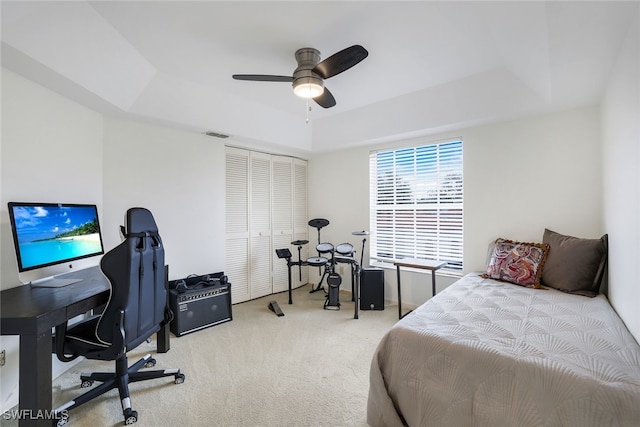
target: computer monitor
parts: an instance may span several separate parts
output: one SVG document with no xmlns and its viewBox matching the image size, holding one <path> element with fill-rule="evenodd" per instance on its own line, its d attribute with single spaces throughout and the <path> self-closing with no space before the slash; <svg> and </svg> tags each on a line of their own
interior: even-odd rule
<svg viewBox="0 0 640 427">
<path fill-rule="evenodd" d="M 20 281 L 24 283 L 30 283 L 34 286 L 51 287 L 65 286 L 80 280 L 73 278 L 59 278 L 55 276 L 96 265 L 83 260 L 86 260 L 104 254 L 104 250 L 98 216 L 97 206 L 91 204 L 41 203 L 9 202 L 8 206 Z"/>
</svg>

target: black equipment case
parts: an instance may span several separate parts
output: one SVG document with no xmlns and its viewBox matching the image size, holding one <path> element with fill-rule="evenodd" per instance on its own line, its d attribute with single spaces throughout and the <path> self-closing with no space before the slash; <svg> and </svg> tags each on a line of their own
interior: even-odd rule
<svg viewBox="0 0 640 427">
<path fill-rule="evenodd" d="M 170 331 L 179 337 L 185 334 L 232 320 L 231 287 L 223 273 L 215 273 L 201 276 L 191 276 L 187 278 L 169 281 L 169 306 L 175 316 L 170 325 Z"/>
</svg>

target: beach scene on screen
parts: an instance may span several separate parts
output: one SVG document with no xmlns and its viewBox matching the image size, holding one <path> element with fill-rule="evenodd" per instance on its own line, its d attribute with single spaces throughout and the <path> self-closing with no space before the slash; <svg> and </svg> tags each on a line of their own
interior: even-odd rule
<svg viewBox="0 0 640 427">
<path fill-rule="evenodd" d="M 95 208 L 90 206 L 16 206 L 13 211 L 16 224 L 16 231 L 23 269 L 39 265 L 54 263 L 62 260 L 78 258 L 98 254 L 102 252 L 98 220 Z"/>
</svg>

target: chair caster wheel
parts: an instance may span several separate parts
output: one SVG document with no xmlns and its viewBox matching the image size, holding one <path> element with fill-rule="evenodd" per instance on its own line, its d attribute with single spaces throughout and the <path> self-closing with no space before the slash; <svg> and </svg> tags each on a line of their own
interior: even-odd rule
<svg viewBox="0 0 640 427">
<path fill-rule="evenodd" d="M 94 382 L 95 381 L 89 380 L 83 380 L 81 383 L 81 388 L 87 388 L 92 386 Z"/>
<path fill-rule="evenodd" d="M 61 415 L 58 417 L 53 419 L 53 426 L 56 427 L 61 427 L 67 424 L 69 420 L 69 416 L 67 415 Z"/>
<path fill-rule="evenodd" d="M 174 382 L 175 384 L 179 384 L 183 383 L 185 379 L 185 375 L 181 373 L 179 373 L 175 375 L 175 379 Z"/>
<path fill-rule="evenodd" d="M 144 368 L 151 368 L 155 366 L 156 364 L 156 360 L 152 358 L 150 358 L 150 359 L 146 361 L 143 367 Z"/>
<path fill-rule="evenodd" d="M 131 411 L 127 411 L 128 413 L 129 414 L 125 414 L 125 419 L 124 424 L 126 425 L 130 425 L 136 423 L 138 419 L 138 415 L 137 411 L 129 410 Z"/>
</svg>

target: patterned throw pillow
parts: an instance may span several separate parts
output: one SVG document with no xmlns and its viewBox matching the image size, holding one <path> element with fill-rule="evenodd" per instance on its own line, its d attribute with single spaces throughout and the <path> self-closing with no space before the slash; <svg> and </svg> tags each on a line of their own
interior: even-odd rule
<svg viewBox="0 0 640 427">
<path fill-rule="evenodd" d="M 486 274 L 482 277 L 504 281 L 527 287 L 536 288 L 541 288 L 540 282 L 544 263 L 548 254 L 549 248 L 548 244 L 516 242 L 499 238 L 495 241 L 495 246 L 488 265 Z"/>
</svg>

